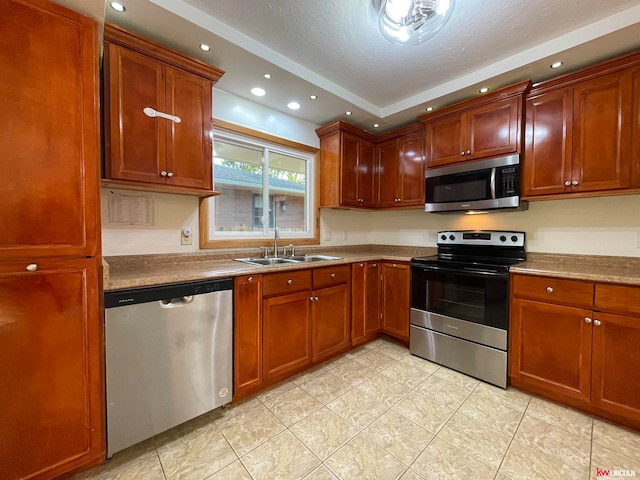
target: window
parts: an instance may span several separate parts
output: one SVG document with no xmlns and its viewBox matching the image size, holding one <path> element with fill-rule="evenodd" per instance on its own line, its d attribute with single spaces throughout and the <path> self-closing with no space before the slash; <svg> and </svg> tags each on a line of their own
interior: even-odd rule
<svg viewBox="0 0 640 480">
<path fill-rule="evenodd" d="M 200 216 L 205 218 L 208 242 L 202 246 L 216 248 L 218 241 L 252 240 L 248 244 L 256 245 L 255 240 L 272 239 L 276 227 L 281 237 L 296 243 L 315 243 L 313 184 L 313 154 L 308 151 L 300 151 L 274 143 L 222 131 L 214 131 L 213 175 L 214 179 L 214 189 L 221 194 L 206 200 L 204 209 L 206 213 Z M 296 242 L 296 240 L 314 239 L 314 242 Z M 243 242 L 231 242 L 238 245 Z"/>
</svg>

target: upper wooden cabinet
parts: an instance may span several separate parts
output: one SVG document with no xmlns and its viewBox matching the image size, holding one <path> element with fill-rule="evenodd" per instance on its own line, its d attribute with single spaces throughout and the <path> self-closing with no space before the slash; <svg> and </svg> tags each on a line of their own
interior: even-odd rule
<svg viewBox="0 0 640 480">
<path fill-rule="evenodd" d="M 211 129 L 212 107 L 212 87 L 224 72 L 201 62 L 187 57 L 107 23 L 105 27 L 104 72 L 105 161 L 104 177 L 116 185 L 212 196 L 212 150 Z"/>
<path fill-rule="evenodd" d="M 376 147 L 377 153 L 376 177 L 377 193 L 376 203 L 377 207 L 424 206 L 424 127 L 420 124 L 415 124 L 392 133 L 393 137 L 387 139 L 388 135 L 381 136 Z"/>
<path fill-rule="evenodd" d="M 419 117 L 419 120 L 425 124 L 426 136 L 426 167 L 435 167 L 470 160 L 493 157 L 521 152 L 522 138 L 522 112 L 523 96 L 530 85 L 529 80 L 496 91 L 492 93 L 465 101 Z"/>
<path fill-rule="evenodd" d="M 371 208 L 375 207 L 374 188 L 374 137 L 342 121 L 336 121 L 315 131 L 320 139 L 320 207 L 360 207 Z"/>
<path fill-rule="evenodd" d="M 523 198 L 546 197 L 570 194 L 578 196 L 626 189 L 637 185 L 640 180 L 638 172 L 640 149 L 632 133 L 639 131 L 638 106 L 640 102 L 640 82 L 638 75 L 640 64 L 640 54 L 634 54 L 575 73 L 535 85 L 527 97 L 526 108 L 525 152 L 523 164 L 522 193 Z"/>
<path fill-rule="evenodd" d="M 0 167 L 5 174 L 0 203 L 0 257 L 5 259 L 62 256 L 86 257 L 98 254 L 100 247 L 100 216 L 98 199 L 99 171 L 99 90 L 97 26 L 92 20 L 48 2 L 1 0 L 3 12 L 0 19 L 0 68 L 3 86 L 0 90 L 0 109 L 3 120 L 0 141 Z"/>
</svg>

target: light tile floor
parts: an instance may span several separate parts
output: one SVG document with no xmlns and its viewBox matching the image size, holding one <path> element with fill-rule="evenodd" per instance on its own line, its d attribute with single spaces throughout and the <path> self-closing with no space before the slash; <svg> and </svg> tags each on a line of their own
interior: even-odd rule
<svg viewBox="0 0 640 480">
<path fill-rule="evenodd" d="M 640 433 L 625 429 L 557 404 L 512 389 L 502 390 L 411 355 L 406 348 L 386 339 L 379 339 L 278 384 L 243 401 L 209 413 L 117 454 L 108 463 L 76 475 L 73 479 L 134 480 L 271 480 L 304 479 L 308 480 L 387 479 L 418 480 L 443 479 L 578 479 L 589 480 L 604 476 L 596 470 L 633 470 L 640 478 Z"/>
</svg>

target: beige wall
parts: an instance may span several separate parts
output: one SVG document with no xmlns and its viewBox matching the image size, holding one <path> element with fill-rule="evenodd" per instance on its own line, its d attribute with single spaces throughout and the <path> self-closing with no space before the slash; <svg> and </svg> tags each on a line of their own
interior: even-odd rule
<svg viewBox="0 0 640 480">
<path fill-rule="evenodd" d="M 435 246 L 437 231 L 449 229 L 503 229 L 522 230 L 527 233 L 527 249 L 531 252 L 547 252 L 640 257 L 640 195 L 532 202 L 527 212 L 498 212 L 485 215 L 470 216 L 458 214 L 442 215 L 425 213 L 419 210 L 366 212 L 354 210 L 341 210 L 323 209 L 321 215 L 321 243 L 330 246 L 373 243 L 384 244 Z M 187 196 L 164 194 L 152 194 L 155 204 L 155 227 L 131 227 L 110 225 L 108 221 L 107 200 L 109 189 L 103 189 L 103 254 L 107 256 L 152 253 L 189 252 L 198 250 L 198 199 Z M 180 229 L 187 226 L 194 230 L 194 245 L 180 246 Z"/>
</svg>

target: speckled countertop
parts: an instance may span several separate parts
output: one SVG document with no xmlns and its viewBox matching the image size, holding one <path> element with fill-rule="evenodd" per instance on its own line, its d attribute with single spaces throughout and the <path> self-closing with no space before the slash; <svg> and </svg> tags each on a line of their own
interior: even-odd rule
<svg viewBox="0 0 640 480">
<path fill-rule="evenodd" d="M 313 253 L 340 257 L 340 259 L 305 263 L 280 264 L 271 266 L 255 266 L 233 260 L 233 258 L 257 257 L 256 249 L 221 250 L 210 252 L 201 252 L 189 254 L 163 254 L 103 257 L 103 282 L 105 291 L 171 283 L 282 271 L 310 268 L 374 260 L 409 261 L 412 257 L 436 254 L 436 249 L 431 247 L 412 247 L 367 245 L 335 248 L 319 247 L 301 247 L 296 250 L 296 254 Z"/>
<path fill-rule="evenodd" d="M 618 257 L 575 255 L 563 255 L 528 253 L 526 261 L 510 268 L 510 272 L 541 276 L 548 276 L 568 279 L 636 285 L 640 285 L 640 257 Z"/>
<path fill-rule="evenodd" d="M 163 254 L 105 257 L 103 263 L 104 291 L 189 281 L 310 268 L 375 260 L 409 261 L 412 257 L 434 255 L 437 249 L 430 247 L 420 247 L 365 245 L 367 246 L 325 247 L 300 247 L 296 253 L 315 253 L 341 257 L 337 260 L 308 263 L 282 264 L 265 267 L 246 264 L 232 259 L 257 255 L 254 249 L 223 250 L 185 254 Z M 616 257 L 573 255 L 560 255 L 529 253 L 527 261 L 512 267 L 510 271 L 514 273 L 621 284 L 640 285 L 640 257 Z"/>
</svg>

